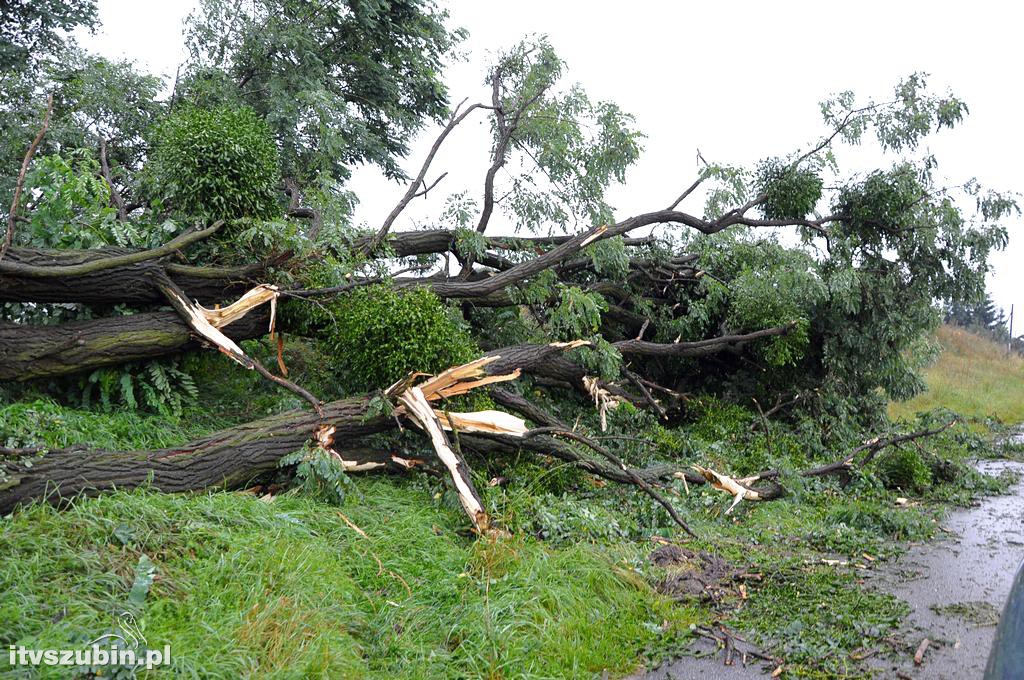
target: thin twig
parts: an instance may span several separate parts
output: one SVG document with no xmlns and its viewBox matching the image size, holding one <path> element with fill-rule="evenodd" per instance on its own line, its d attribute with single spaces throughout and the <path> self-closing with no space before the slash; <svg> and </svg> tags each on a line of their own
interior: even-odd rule
<svg viewBox="0 0 1024 680">
<path fill-rule="evenodd" d="M 630 468 L 616 455 L 588 437 L 576 432 L 553 427 L 545 427 L 531 430 L 522 436 L 529 437 L 539 434 L 548 434 L 556 436 L 563 436 L 574 440 L 588 447 L 622 470 L 632 483 L 639 487 L 653 499 L 665 508 L 674 521 L 690 536 L 696 538 L 696 535 L 671 504 L 646 481 Z"/>
<path fill-rule="evenodd" d="M 471 113 L 478 108 L 487 108 L 480 104 L 473 104 L 460 114 L 459 110 L 465 99 L 455 109 L 447 124 L 435 141 L 417 175 L 409 185 L 405 193 L 374 235 L 361 249 L 364 254 L 372 254 L 384 240 L 395 221 L 415 197 L 425 194 L 445 176 L 444 174 L 430 186 L 420 192 L 420 187 L 424 185 L 425 176 L 439 149 L 451 131 Z"/>
<path fill-rule="evenodd" d="M 101 172 L 111 191 L 111 198 L 114 203 L 117 210 L 117 216 L 120 221 L 127 221 L 127 213 L 124 201 L 120 192 L 114 183 L 112 174 L 108 159 L 106 140 L 101 135 L 99 138 L 100 152 Z"/>
</svg>

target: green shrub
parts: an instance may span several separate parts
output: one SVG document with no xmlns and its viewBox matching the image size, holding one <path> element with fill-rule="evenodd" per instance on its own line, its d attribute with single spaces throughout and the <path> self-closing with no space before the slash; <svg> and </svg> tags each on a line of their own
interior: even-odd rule
<svg viewBox="0 0 1024 680">
<path fill-rule="evenodd" d="M 932 474 L 930 468 L 918 452 L 907 449 L 895 449 L 884 453 L 877 463 L 877 472 L 881 480 L 886 487 L 892 489 L 900 489 L 920 493 L 927 489 L 932 483 Z"/>
<path fill-rule="evenodd" d="M 210 219 L 226 219 L 246 217 L 265 219 L 278 215 L 277 188 L 280 181 L 279 158 L 270 130 L 264 121 L 249 108 L 222 108 L 211 110 L 189 108 L 173 114 L 157 130 L 151 180 L 160 199 L 168 202 L 175 211 L 186 216 Z"/>
<path fill-rule="evenodd" d="M 334 368 L 343 388 L 350 391 L 361 391 L 384 388 L 413 371 L 433 373 L 473 359 L 480 353 L 467 331 L 435 294 L 425 288 L 400 293 L 385 286 L 373 286 L 356 290 L 333 303 L 323 316 L 329 323 L 322 346 Z"/>
</svg>

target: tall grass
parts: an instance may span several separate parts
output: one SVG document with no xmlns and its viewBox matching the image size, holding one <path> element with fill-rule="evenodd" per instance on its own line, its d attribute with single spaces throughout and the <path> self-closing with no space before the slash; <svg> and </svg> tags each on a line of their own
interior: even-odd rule
<svg viewBox="0 0 1024 680">
<path fill-rule="evenodd" d="M 928 391 L 906 402 L 890 404 L 890 416 L 896 418 L 909 418 L 918 412 L 940 407 L 948 408 L 969 417 L 983 418 L 993 416 L 1006 423 L 1024 423 L 1024 358 L 1014 355 L 1008 355 L 1004 346 L 962 328 L 943 326 L 938 331 L 937 338 L 942 350 L 936 362 L 925 370 Z"/>
<path fill-rule="evenodd" d="M 38 504 L 0 522 L 0 643 L 40 648 L 74 648 L 108 631 L 122 611 L 134 609 L 149 645 L 171 645 L 173 666 L 157 676 L 208 678 L 567 678 L 625 674 L 636 668 L 646 649 L 671 629 L 684 635 L 696 618 L 696 608 L 677 606 L 660 596 L 634 571 L 643 548 L 578 544 L 556 550 L 526 536 L 478 540 L 458 534 L 465 520 L 414 483 L 388 479 L 366 479 L 343 507 L 334 508 L 303 497 L 279 497 L 269 504 L 246 492 L 170 496 L 139 490 L 79 502 L 64 512 Z M 156 577 L 142 607 L 134 607 L 129 597 L 137 564 L 144 553 L 156 566 Z M 37 677 L 65 677 L 69 669 L 49 668 Z M 6 652 L 0 659 L 0 678 L 8 673 Z"/>
</svg>

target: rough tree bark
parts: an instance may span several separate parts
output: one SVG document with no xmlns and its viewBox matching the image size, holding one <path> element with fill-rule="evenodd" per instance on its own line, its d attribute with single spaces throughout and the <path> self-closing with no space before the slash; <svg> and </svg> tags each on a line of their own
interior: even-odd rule
<svg viewBox="0 0 1024 680">
<path fill-rule="evenodd" d="M 33 325 L 0 323 L 0 381 L 20 381 L 59 376 L 144 359 L 152 359 L 199 347 L 190 329 L 176 312 L 152 312 L 51 325 Z M 260 309 L 225 327 L 225 335 L 236 341 L 260 337 L 268 332 L 270 318 L 268 310 Z"/>
<path fill-rule="evenodd" d="M 282 457 L 300 449 L 312 439 L 317 428 L 326 423 L 335 428 L 334 440 L 347 442 L 395 427 L 392 419 L 366 417 L 369 398 L 365 396 L 324 404 L 324 418 L 309 410 L 294 410 L 216 433 L 178 447 L 149 451 L 108 451 L 81 446 L 47 451 L 1 449 L 0 467 L 6 471 L 0 475 L 0 514 L 6 514 L 19 504 L 35 500 L 60 503 L 79 494 L 92 495 L 115 489 L 129 489 L 148 484 L 161 491 L 174 492 L 194 491 L 212 487 L 236 488 L 275 468 Z M 379 462 L 387 466 L 398 465 L 384 454 L 376 456 L 361 450 L 359 463 Z"/>
<path fill-rule="evenodd" d="M 54 250 L 11 248 L 0 268 L 0 302 L 77 303 L 105 305 L 122 304 L 139 305 L 163 303 L 164 297 L 155 282 L 164 271 L 190 296 L 205 304 L 215 303 L 238 296 L 251 286 L 257 276 L 266 270 L 265 265 L 228 268 L 198 267 L 152 260 L 82 274 L 53 277 L 28 276 L 12 265 L 52 268 L 82 265 L 130 254 L 138 251 L 116 248 L 81 250 Z"/>
</svg>

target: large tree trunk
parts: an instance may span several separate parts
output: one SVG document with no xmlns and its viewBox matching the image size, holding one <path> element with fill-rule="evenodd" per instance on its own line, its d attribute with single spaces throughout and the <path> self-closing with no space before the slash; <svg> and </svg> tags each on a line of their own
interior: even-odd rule
<svg viewBox="0 0 1024 680">
<path fill-rule="evenodd" d="M 190 329 L 176 312 L 152 312 L 132 315 L 64 323 L 53 326 L 0 323 L 0 380 L 21 381 L 62 375 L 120 364 L 128 361 L 156 358 L 198 346 Z M 261 308 L 253 311 L 241 319 L 225 327 L 224 332 L 235 341 L 259 337 L 267 333 L 269 326 L 269 311 Z"/>
<path fill-rule="evenodd" d="M 164 304 L 164 296 L 156 284 L 164 272 L 191 297 L 205 304 L 220 302 L 238 296 L 251 286 L 251 280 L 266 268 L 262 265 L 232 268 L 196 267 L 150 260 L 79 275 L 46 277 L 28 276 L 6 268 L 3 264 L 58 268 L 95 262 L 136 251 L 117 248 L 78 250 L 48 250 L 24 248 L 11 248 L 0 265 L 0 302 L 75 303 L 112 305 L 117 304 L 141 305 L 148 304 Z"/>
<path fill-rule="evenodd" d="M 312 439 L 321 422 L 334 426 L 335 449 L 345 458 L 345 448 L 361 437 L 395 427 L 395 420 L 381 417 L 366 419 L 368 397 L 357 397 L 325 404 L 322 422 L 316 413 L 306 410 L 291 411 L 222 431 L 178 447 L 149 451 L 120 452 L 77 447 L 39 452 L 0 449 L 0 468 L 0 515 L 9 513 L 17 505 L 37 499 L 58 503 L 79 494 L 92 495 L 112 489 L 130 489 L 149 483 L 156 489 L 168 492 L 192 491 L 212 487 L 236 488 L 245 485 L 259 475 L 275 469 L 282 457 L 299 449 Z M 399 465 L 386 454 L 373 453 L 360 448 L 356 454 L 362 464 L 377 463 L 390 468 Z"/>
</svg>

